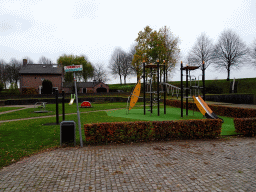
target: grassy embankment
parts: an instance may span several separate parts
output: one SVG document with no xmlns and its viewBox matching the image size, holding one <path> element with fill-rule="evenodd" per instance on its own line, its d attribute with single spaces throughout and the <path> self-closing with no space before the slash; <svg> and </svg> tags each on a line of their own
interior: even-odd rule
<svg viewBox="0 0 256 192">
<path fill-rule="evenodd" d="M 256 95 L 256 78 L 243 78 L 234 80 L 238 82 L 238 86 L 237 93 L 242 94 L 246 93 L 248 94 L 252 94 Z M 233 80 L 228 81 L 225 79 L 221 79 L 217 80 L 207 80 L 205 81 L 205 85 L 206 89 L 210 90 L 211 87 L 216 87 L 216 93 L 211 93 L 214 94 L 229 94 L 230 84 Z M 109 85 L 110 90 L 111 89 L 120 90 L 131 92 L 134 87 L 137 84 L 133 83 L 130 84 L 123 85 L 117 84 L 115 84 Z M 178 87 L 182 87 L 180 85 L 180 81 L 171 81 L 167 83 L 169 83 Z M 202 85 L 202 81 L 199 81 L 200 85 L 201 87 Z"/>
</svg>

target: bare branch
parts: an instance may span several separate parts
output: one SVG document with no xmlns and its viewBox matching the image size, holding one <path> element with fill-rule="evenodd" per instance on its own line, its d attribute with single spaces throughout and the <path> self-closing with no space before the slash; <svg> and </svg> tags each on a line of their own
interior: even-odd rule
<svg viewBox="0 0 256 192">
<path fill-rule="evenodd" d="M 213 61 L 215 65 L 216 68 L 220 70 L 224 68 L 227 69 L 228 74 L 227 78 L 228 82 L 230 78 L 230 72 L 231 68 L 235 68 L 239 69 L 242 65 L 247 63 L 249 61 L 248 58 L 249 48 L 248 50 L 247 46 L 240 38 L 236 33 L 231 30 L 227 30 L 222 32 L 217 43 L 214 47 L 213 54 Z"/>
<path fill-rule="evenodd" d="M 94 80 L 98 81 L 99 82 L 105 82 L 109 80 L 108 75 L 107 77 L 107 72 L 104 68 L 104 65 L 102 64 L 96 64 L 94 67 Z"/>
<path fill-rule="evenodd" d="M 41 64 L 50 64 L 51 63 L 51 59 L 46 58 L 45 56 L 41 56 L 39 59 L 38 63 Z"/>
<path fill-rule="evenodd" d="M 250 54 L 253 64 L 256 66 L 256 38 L 251 46 Z"/>
<path fill-rule="evenodd" d="M 194 45 L 189 53 L 187 57 L 187 59 L 190 65 L 198 65 L 202 66 L 203 60 L 205 63 L 205 68 L 206 68 L 211 64 L 213 59 L 212 55 L 213 47 L 212 40 L 208 37 L 207 37 L 205 33 L 202 33 L 197 39 Z"/>
</svg>

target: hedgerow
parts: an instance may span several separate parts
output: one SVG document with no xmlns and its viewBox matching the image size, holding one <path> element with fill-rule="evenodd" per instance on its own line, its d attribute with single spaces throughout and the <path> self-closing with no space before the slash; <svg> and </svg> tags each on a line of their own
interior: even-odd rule
<svg viewBox="0 0 256 192">
<path fill-rule="evenodd" d="M 88 144 L 113 143 L 112 142 L 118 143 L 122 143 L 142 141 L 166 140 L 173 139 L 190 139 L 213 138 L 220 137 L 222 121 L 218 119 L 203 119 L 201 120 L 196 120 L 174 121 L 160 121 L 144 122 L 140 121 L 134 122 L 127 122 L 105 123 L 85 124 L 84 127 L 86 142 Z"/>
<path fill-rule="evenodd" d="M 235 128 L 237 133 L 242 134 L 248 136 L 255 136 L 256 134 L 256 109 L 242 108 L 214 105 L 209 105 L 209 106 L 216 115 L 230 117 L 234 118 L 234 122 Z M 181 101 L 177 100 L 168 100 L 167 99 L 166 104 L 175 107 L 180 107 L 181 105 Z M 188 107 L 191 111 L 194 108 L 195 111 L 199 111 L 197 108 L 195 103 L 188 102 Z M 183 106 L 184 109 L 186 106 L 184 101 Z"/>
</svg>

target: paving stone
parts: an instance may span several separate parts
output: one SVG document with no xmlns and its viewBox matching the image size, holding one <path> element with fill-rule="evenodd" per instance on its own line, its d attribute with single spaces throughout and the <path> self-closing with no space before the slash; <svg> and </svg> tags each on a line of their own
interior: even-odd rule
<svg viewBox="0 0 256 192">
<path fill-rule="evenodd" d="M 113 145 L 89 146 L 81 148 L 63 148 L 29 157 L 21 161 L 6 167 L 0 170 L 0 191 L 256 191 L 256 138 L 236 137 L 227 137 L 226 139 L 175 141 L 140 143 Z"/>
</svg>

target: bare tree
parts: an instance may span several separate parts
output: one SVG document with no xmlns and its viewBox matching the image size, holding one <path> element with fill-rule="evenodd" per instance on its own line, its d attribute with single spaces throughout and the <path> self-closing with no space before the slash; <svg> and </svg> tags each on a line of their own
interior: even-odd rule
<svg viewBox="0 0 256 192">
<path fill-rule="evenodd" d="M 27 64 L 34 64 L 34 61 L 30 58 L 27 56 L 22 59 L 26 59 L 27 60 Z"/>
<path fill-rule="evenodd" d="M 203 60 L 205 63 L 205 68 L 206 68 L 212 63 L 213 57 L 212 58 L 213 47 L 212 40 L 208 37 L 207 37 L 205 33 L 202 33 L 197 39 L 194 45 L 190 51 L 187 57 L 188 63 L 192 65 L 198 65 L 202 66 Z"/>
<path fill-rule="evenodd" d="M 7 72 L 9 73 L 8 78 L 8 80 L 11 84 L 14 80 L 15 81 L 16 85 L 19 79 L 19 72 L 21 68 L 22 64 L 22 62 L 17 60 L 14 58 L 12 58 L 10 63 L 7 68 Z"/>
<path fill-rule="evenodd" d="M 213 56 L 213 61 L 217 69 L 226 69 L 228 73 L 227 77 L 227 81 L 229 81 L 230 77 L 230 72 L 231 68 L 237 68 L 237 69 L 248 61 L 248 57 L 249 50 L 246 45 L 240 38 L 236 33 L 231 30 L 227 30 L 222 32 L 219 38 L 217 43 L 214 47 Z"/>
<path fill-rule="evenodd" d="M 45 56 L 41 56 L 39 59 L 38 63 L 41 64 L 50 64 L 51 63 L 51 59 L 46 58 Z"/>
<path fill-rule="evenodd" d="M 120 84 L 122 84 L 122 58 L 121 58 L 124 53 L 125 55 L 125 52 L 120 48 L 116 48 L 113 53 L 111 57 L 110 64 L 109 62 L 109 67 L 111 71 L 112 76 L 113 75 L 118 75 L 120 78 Z"/>
<path fill-rule="evenodd" d="M 131 75 L 133 73 L 132 64 L 131 65 L 133 57 L 132 53 L 124 53 L 121 57 L 121 68 L 122 74 L 124 78 L 124 84 L 126 84 L 126 80 L 127 76 Z"/>
<path fill-rule="evenodd" d="M 136 53 L 136 47 L 137 43 L 135 43 L 131 45 L 129 53 L 132 60 L 133 60 L 133 58 Z M 132 73 L 130 74 L 136 74 L 136 67 L 135 69 L 134 64 L 133 66 L 131 62 L 131 67 Z"/>
<path fill-rule="evenodd" d="M 4 85 L 4 86 L 6 90 L 6 85 L 8 80 L 8 76 L 6 68 L 7 63 L 2 59 L 0 61 L 0 82 L 1 80 Z"/>
<path fill-rule="evenodd" d="M 255 39 L 251 47 L 250 56 L 251 54 L 252 61 L 255 65 L 256 67 L 256 39 Z"/>
<path fill-rule="evenodd" d="M 94 80 L 98 81 L 99 82 L 105 82 L 109 80 L 107 74 L 106 70 L 104 69 L 104 65 L 102 64 L 96 64 L 94 67 Z"/>
</svg>

